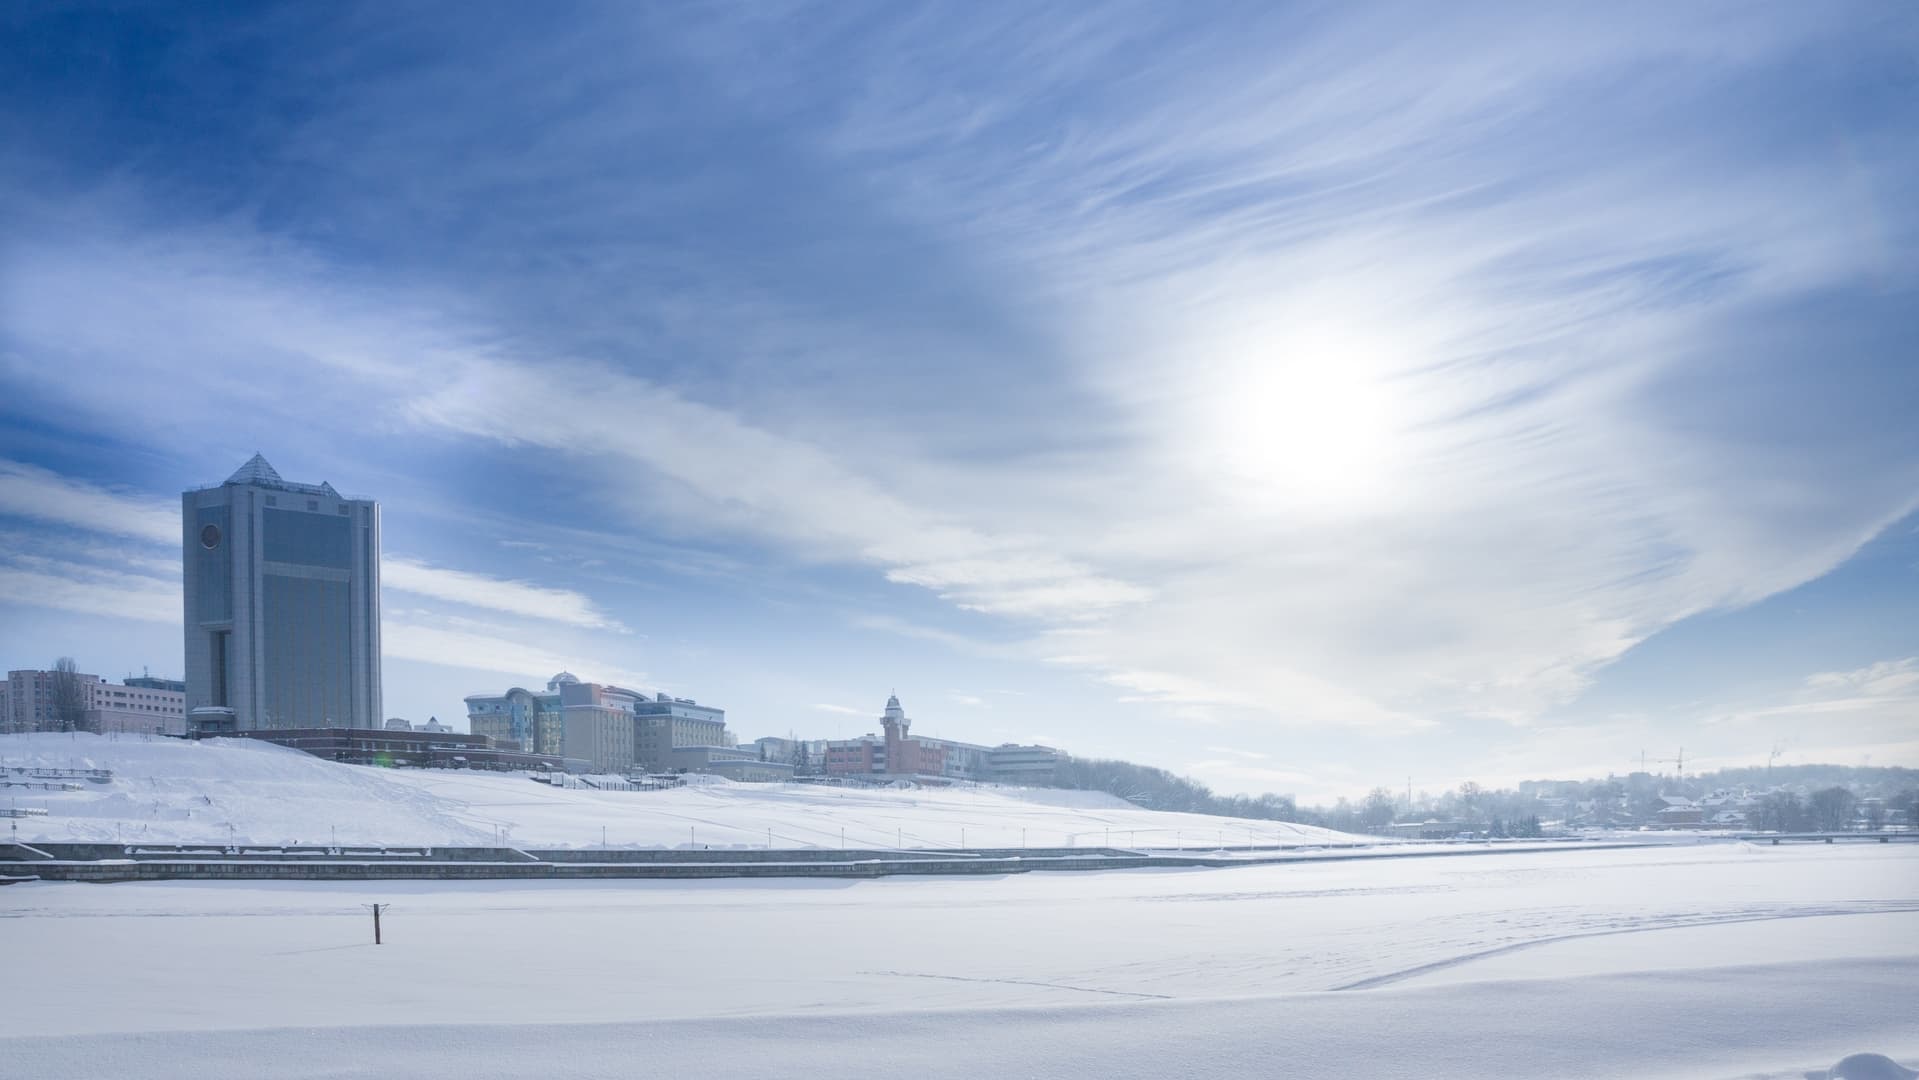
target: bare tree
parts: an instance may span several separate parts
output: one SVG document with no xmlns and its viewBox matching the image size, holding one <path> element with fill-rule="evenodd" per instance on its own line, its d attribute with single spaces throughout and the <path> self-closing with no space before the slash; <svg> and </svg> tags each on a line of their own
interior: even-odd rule
<svg viewBox="0 0 1919 1080">
<path fill-rule="evenodd" d="M 52 674 L 52 719 L 56 730 L 69 732 L 83 729 L 85 725 L 86 703 L 82 685 L 75 662 L 71 657 L 61 657 L 56 661 Z"/>
<path fill-rule="evenodd" d="M 1377 833 L 1384 833 L 1389 831 L 1395 815 L 1395 805 L 1391 791 L 1383 787 L 1375 787 L 1367 796 L 1361 814 L 1363 825 L 1368 832 Z"/>
<path fill-rule="evenodd" d="M 1471 821 L 1475 820 L 1484 791 L 1477 782 L 1469 780 L 1461 784 L 1458 790 L 1458 796 L 1464 817 Z"/>
<path fill-rule="evenodd" d="M 1875 801 L 1866 806 L 1864 814 L 1868 830 L 1876 832 L 1882 830 L 1886 822 L 1886 810 L 1883 801 Z"/>
<path fill-rule="evenodd" d="M 1809 809 L 1817 829 L 1828 832 L 1844 830 L 1848 826 L 1858 801 L 1851 791 L 1843 787 L 1835 786 L 1814 793 L 1809 800 Z"/>
</svg>

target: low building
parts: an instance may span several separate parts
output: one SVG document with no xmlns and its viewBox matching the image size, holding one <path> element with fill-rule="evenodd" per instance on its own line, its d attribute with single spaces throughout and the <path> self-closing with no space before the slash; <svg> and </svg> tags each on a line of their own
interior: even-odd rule
<svg viewBox="0 0 1919 1080">
<path fill-rule="evenodd" d="M 86 729 L 104 734 L 119 733 L 141 733 L 176 736 L 186 733 L 185 691 L 183 682 L 149 677 L 128 678 L 121 684 L 102 683 L 91 684 L 86 720 Z"/>
<path fill-rule="evenodd" d="M 794 776 L 794 767 L 791 763 L 763 761 L 752 757 L 740 759 L 717 760 L 711 763 L 705 771 L 737 782 L 768 783 L 780 783 L 792 780 Z"/>
<path fill-rule="evenodd" d="M 227 733 L 227 737 L 250 738 L 292 748 L 332 761 L 360 765 L 454 769 L 561 771 L 564 763 L 558 756 L 530 754 L 512 749 L 495 747 L 486 736 L 417 730 L 332 728 L 270 729 Z"/>
<path fill-rule="evenodd" d="M 761 760 L 756 751 L 738 747 L 717 746 L 678 747 L 670 752 L 671 772 L 705 773 L 745 782 L 782 782 L 792 779 L 794 770 L 792 763 Z"/>
<path fill-rule="evenodd" d="M 947 783 L 966 781 L 1042 785 L 1052 782 L 1061 754 L 1051 747 L 1008 744 L 994 747 L 909 734 L 912 722 L 904 711 L 896 694 L 889 697 L 880 720 L 883 735 L 867 734 L 855 739 L 826 741 L 820 767 L 828 776 L 912 779 L 920 782 Z"/>
<path fill-rule="evenodd" d="M 1668 805 L 1659 810 L 1654 817 L 1654 825 L 1664 828 L 1674 828 L 1697 827 L 1704 823 L 1704 809 L 1697 805 Z"/>
<path fill-rule="evenodd" d="M 1037 745 L 1004 744 L 987 752 L 988 771 L 995 782 L 1033 786 L 1048 786 L 1054 781 L 1061 755 L 1055 748 Z"/>
<path fill-rule="evenodd" d="M 1400 839 L 1436 840 L 1478 836 L 1490 832 L 1486 824 L 1453 820 L 1428 819 L 1421 822 L 1403 822 L 1390 825 L 1390 835 Z"/>
<path fill-rule="evenodd" d="M 74 673 L 78 715 L 71 725 L 60 717 L 57 687 L 58 671 L 19 670 L 8 672 L 0 698 L 0 732 L 54 731 L 71 729 L 105 734 L 126 733 L 182 735 L 186 729 L 184 684 L 178 681 L 138 675 L 115 685 L 94 674 Z"/>
<path fill-rule="evenodd" d="M 822 758 L 822 770 L 827 776 L 855 777 L 884 775 L 886 771 L 886 742 L 877 735 L 871 733 L 850 740 L 828 740 Z"/>
<path fill-rule="evenodd" d="M 812 740 L 776 737 L 764 737 L 755 740 L 750 744 L 757 752 L 761 760 L 818 768 L 824 757 L 829 740 Z"/>
</svg>

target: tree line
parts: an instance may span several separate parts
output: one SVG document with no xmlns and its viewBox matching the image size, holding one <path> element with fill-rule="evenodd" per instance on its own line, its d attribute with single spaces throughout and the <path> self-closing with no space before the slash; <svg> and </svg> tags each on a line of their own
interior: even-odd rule
<svg viewBox="0 0 1919 1080">
<path fill-rule="evenodd" d="M 1161 768 L 1119 760 L 1062 756 L 1055 774 L 1053 787 L 1107 792 L 1142 808 L 1317 825 L 1348 832 L 1385 834 L 1395 822 L 1437 819 L 1468 824 L 1493 836 L 1540 836 L 1540 801 L 1536 795 L 1512 789 L 1487 789 L 1471 781 L 1435 796 L 1422 791 L 1416 800 L 1377 786 L 1357 803 L 1341 797 L 1333 806 L 1299 806 L 1293 796 L 1271 793 L 1254 796 L 1217 794 L 1204 784 Z M 1737 768 L 1687 777 L 1649 777 L 1643 774 L 1566 784 L 1568 802 L 1623 807 L 1627 822 L 1648 820 L 1657 813 L 1660 795 L 1698 797 L 1723 787 L 1776 788 L 1764 796 L 1749 825 L 1771 831 L 1842 831 L 1862 816 L 1868 829 L 1882 828 L 1895 810 L 1909 822 L 1919 822 L 1919 771 L 1903 767 L 1802 766 Z"/>
</svg>

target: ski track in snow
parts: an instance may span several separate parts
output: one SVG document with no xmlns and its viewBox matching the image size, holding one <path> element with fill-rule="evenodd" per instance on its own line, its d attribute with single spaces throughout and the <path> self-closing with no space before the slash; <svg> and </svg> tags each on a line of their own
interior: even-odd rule
<svg viewBox="0 0 1919 1080">
<path fill-rule="evenodd" d="M 1850 915 L 1919 912 L 1919 904 L 1912 903 L 1863 901 L 1854 903 L 1768 911 L 1749 911 L 1720 914 L 1700 913 L 1671 917 L 1655 917 L 1634 921 L 1629 925 L 1549 935 L 1490 947 L 1371 977 L 1331 988 L 1336 991 L 1368 990 L 1386 986 L 1493 957 L 1568 941 L 1696 927 Z"/>
</svg>

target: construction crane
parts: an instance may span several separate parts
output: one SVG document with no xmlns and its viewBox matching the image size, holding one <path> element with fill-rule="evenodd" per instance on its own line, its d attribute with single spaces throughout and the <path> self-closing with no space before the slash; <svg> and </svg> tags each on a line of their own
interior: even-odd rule
<svg viewBox="0 0 1919 1080">
<path fill-rule="evenodd" d="M 1679 778 L 1683 780 L 1684 772 L 1684 764 L 1685 756 L 1683 747 L 1680 747 L 1678 757 L 1671 759 L 1649 759 L 1643 747 L 1640 756 L 1640 772 L 1644 773 L 1650 771 L 1646 768 L 1649 763 L 1656 764 L 1676 764 Z"/>
<path fill-rule="evenodd" d="M 1673 759 L 1653 759 L 1654 763 L 1667 764 L 1675 764 L 1678 779 L 1683 781 L 1685 772 L 1684 767 L 1685 755 L 1683 746 L 1679 748 L 1677 757 Z"/>
</svg>

